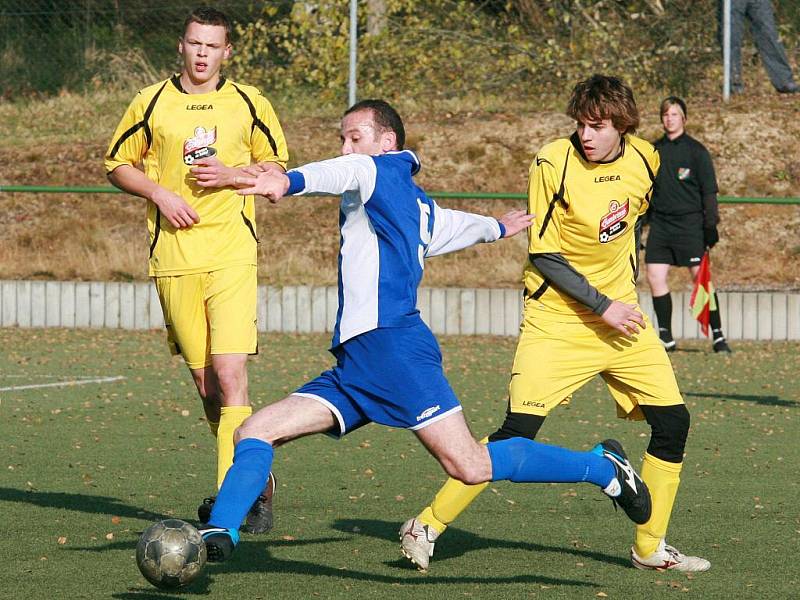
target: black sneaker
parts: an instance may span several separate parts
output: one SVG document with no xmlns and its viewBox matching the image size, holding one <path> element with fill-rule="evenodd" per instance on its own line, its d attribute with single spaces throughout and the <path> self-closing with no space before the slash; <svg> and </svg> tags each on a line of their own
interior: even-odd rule
<svg viewBox="0 0 800 600">
<path fill-rule="evenodd" d="M 216 499 L 215 495 L 204 499 L 197 509 L 197 513 L 198 519 L 201 524 L 206 524 L 210 519 L 211 512 Z"/>
<path fill-rule="evenodd" d="M 198 528 L 207 550 L 207 560 L 210 562 L 222 562 L 230 558 L 239 540 L 239 536 L 238 531 L 206 524 Z"/>
<path fill-rule="evenodd" d="M 673 352 L 676 348 L 676 343 L 672 335 L 670 330 L 665 328 L 659 328 L 659 337 L 664 347 L 667 352 Z"/>
<path fill-rule="evenodd" d="M 646 485 L 631 465 L 620 443 L 612 439 L 608 439 L 595 446 L 593 451 L 610 460 L 616 469 L 616 478 L 602 491 L 611 498 L 615 506 L 620 506 L 631 520 L 638 524 L 645 524 L 651 517 L 651 500 L 649 491 Z"/>
<path fill-rule="evenodd" d="M 273 528 L 273 520 L 272 499 L 274 495 L 276 487 L 276 479 L 273 473 L 270 473 L 268 481 L 265 488 L 251 507 L 246 518 L 245 524 L 242 526 L 242 530 L 248 533 L 257 534 L 265 533 L 269 531 Z M 201 524 L 205 524 L 209 522 L 212 510 L 216 497 L 212 496 L 204 499 L 197 509 L 198 520 Z"/>
<path fill-rule="evenodd" d="M 714 339 L 712 347 L 715 353 L 732 353 L 731 349 L 727 343 L 724 336 L 721 336 Z"/>
<path fill-rule="evenodd" d="M 272 501 L 276 487 L 276 478 L 271 471 L 266 486 L 262 492 L 251 507 L 246 517 L 245 523 L 242 528 L 243 531 L 253 534 L 259 534 L 269 532 L 273 527 L 273 508 Z"/>
</svg>

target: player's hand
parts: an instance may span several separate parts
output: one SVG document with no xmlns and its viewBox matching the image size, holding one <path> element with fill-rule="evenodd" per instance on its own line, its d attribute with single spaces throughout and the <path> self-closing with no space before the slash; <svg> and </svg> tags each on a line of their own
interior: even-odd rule
<svg viewBox="0 0 800 600">
<path fill-rule="evenodd" d="M 642 331 L 646 327 L 643 314 L 637 309 L 636 305 L 627 304 L 614 300 L 602 315 L 602 320 L 608 325 L 628 337 L 638 334 L 641 327 Z"/>
<path fill-rule="evenodd" d="M 228 167 L 214 156 L 201 159 L 195 161 L 190 171 L 195 178 L 198 185 L 207 188 L 220 188 L 233 186 L 233 180 L 240 170 L 232 167 Z"/>
<path fill-rule="evenodd" d="M 523 210 L 513 210 L 508 213 L 499 219 L 498 220 L 505 228 L 505 238 L 511 237 L 522 231 L 526 230 L 532 223 L 534 219 L 534 215 L 528 214 Z"/>
<path fill-rule="evenodd" d="M 189 205 L 178 195 L 163 188 L 158 187 L 151 199 L 158 207 L 161 213 L 169 222 L 174 227 L 178 229 L 188 228 L 200 221 L 199 217 L 195 210 Z"/>
<path fill-rule="evenodd" d="M 275 203 L 285 195 L 289 188 L 290 183 L 288 177 L 282 172 L 274 170 L 260 171 L 256 176 L 248 175 L 239 175 L 235 177 L 234 184 L 238 188 L 238 194 L 243 195 L 260 195 L 268 198 L 270 202 Z"/>
<path fill-rule="evenodd" d="M 708 227 L 703 229 L 704 243 L 707 248 L 713 248 L 719 240 L 719 235 L 717 227 L 713 226 L 714 227 Z"/>
</svg>

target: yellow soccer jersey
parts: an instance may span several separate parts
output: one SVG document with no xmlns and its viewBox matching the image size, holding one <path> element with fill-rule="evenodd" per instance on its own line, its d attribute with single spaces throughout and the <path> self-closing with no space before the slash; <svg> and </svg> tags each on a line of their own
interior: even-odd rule
<svg viewBox="0 0 800 600">
<path fill-rule="evenodd" d="M 606 163 L 589 162 L 583 155 L 578 137 L 575 133 L 571 138 L 559 139 L 543 147 L 531 165 L 529 177 L 529 212 L 535 215 L 535 221 L 529 230 L 529 254 L 559 253 L 601 293 L 614 300 L 630 303 L 637 303 L 634 275 L 638 262 L 634 231 L 636 221 L 648 208 L 654 180 L 659 167 L 659 157 L 653 146 L 642 139 L 629 135 L 624 136 L 622 153 L 616 160 Z M 525 266 L 524 277 L 529 308 L 540 318 L 562 322 L 595 321 L 601 319 L 587 307 L 550 285 L 528 259 Z"/>
<path fill-rule="evenodd" d="M 200 222 L 187 229 L 175 229 L 152 202 L 147 201 L 147 214 L 150 243 L 150 276 L 168 276 L 212 271 L 223 267 L 256 263 L 257 255 L 254 197 L 240 197 L 233 188 L 205 189 L 196 184 L 190 173 L 191 164 L 198 159 L 214 155 L 228 167 L 243 167 L 255 162 L 270 161 L 285 166 L 288 159 L 286 142 L 276 114 L 268 101 L 257 89 L 221 78 L 216 90 L 202 94 L 184 93 L 178 75 L 141 90 L 130 105 L 118 126 L 105 157 L 105 168 L 109 173 L 121 165 L 143 165 L 145 174 L 152 180 L 183 198 L 198 214 Z"/>
</svg>

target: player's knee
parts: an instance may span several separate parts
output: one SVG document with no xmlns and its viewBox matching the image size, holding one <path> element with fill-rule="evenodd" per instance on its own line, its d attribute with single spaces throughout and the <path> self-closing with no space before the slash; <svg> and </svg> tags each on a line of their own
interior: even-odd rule
<svg viewBox="0 0 800 600">
<path fill-rule="evenodd" d="M 485 482 L 491 480 L 491 463 L 488 452 L 485 445 L 476 443 L 472 453 L 440 458 L 440 461 L 447 474 L 451 477 L 467 485 L 473 485 Z"/>
<path fill-rule="evenodd" d="M 684 404 L 669 406 L 641 406 L 642 410 L 651 429 L 651 437 L 647 452 L 654 457 L 668 462 L 679 463 L 683 461 L 683 456 L 690 426 L 690 415 Z"/>
<path fill-rule="evenodd" d="M 515 437 L 521 437 L 533 440 L 537 434 L 545 419 L 545 416 L 509 412 L 506 416 L 504 423 L 497 431 L 489 436 L 489 442 L 498 441 Z"/>
</svg>

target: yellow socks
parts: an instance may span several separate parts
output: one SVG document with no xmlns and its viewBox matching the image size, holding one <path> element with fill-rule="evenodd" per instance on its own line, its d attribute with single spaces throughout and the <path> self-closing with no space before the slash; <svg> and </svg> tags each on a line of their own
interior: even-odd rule
<svg viewBox="0 0 800 600">
<path fill-rule="evenodd" d="M 643 525 L 638 525 L 636 529 L 634 549 L 637 555 L 644 558 L 648 557 L 655 552 L 661 539 L 665 538 L 673 506 L 680 480 L 680 474 L 682 467 L 682 463 L 674 463 L 661 460 L 645 453 L 644 459 L 641 471 L 641 477 L 648 487 L 651 495 L 652 505 L 652 514 L 650 520 Z"/>
<path fill-rule="evenodd" d="M 233 433 L 252 413 L 252 408 L 249 406 L 225 406 L 221 408 L 221 415 L 217 433 L 217 487 L 220 488 L 227 472 L 233 462 L 234 446 Z"/>
<path fill-rule="evenodd" d="M 417 518 L 424 524 L 432 527 L 441 534 L 475 499 L 489 484 L 466 485 L 457 480 L 450 478 L 438 492 L 430 506 L 426 507 Z M 483 444 L 488 443 L 488 438 L 484 438 L 479 442 Z"/>
</svg>

